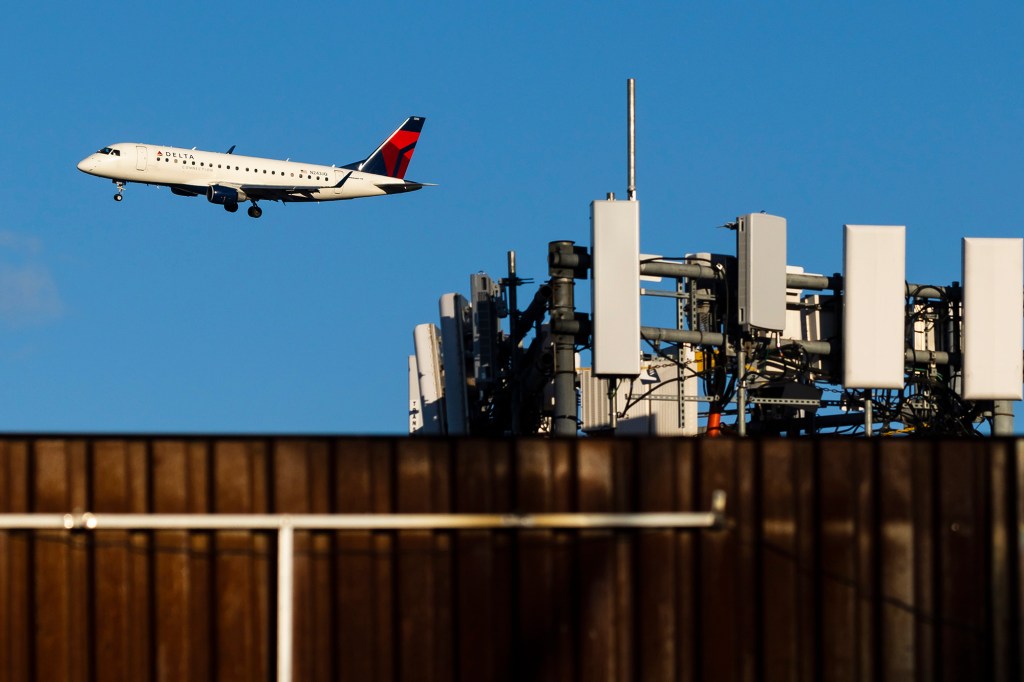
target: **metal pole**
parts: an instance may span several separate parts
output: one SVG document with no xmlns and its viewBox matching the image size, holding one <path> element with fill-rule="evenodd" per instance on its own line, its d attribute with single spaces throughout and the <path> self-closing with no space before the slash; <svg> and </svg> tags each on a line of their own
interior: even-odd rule
<svg viewBox="0 0 1024 682">
<path fill-rule="evenodd" d="M 635 158 L 635 81 L 632 77 L 627 80 L 627 88 L 628 112 L 627 116 L 628 132 L 628 174 L 627 197 L 629 201 L 636 201 Z"/>
<path fill-rule="evenodd" d="M 291 682 L 293 663 L 293 616 L 294 530 L 289 518 L 283 517 L 278 533 L 277 638 L 277 682 Z"/>
<path fill-rule="evenodd" d="M 724 273 L 710 266 L 690 263 L 676 263 L 660 261 L 650 261 L 640 263 L 640 273 L 646 275 L 695 279 L 724 279 Z"/>
<path fill-rule="evenodd" d="M 1014 432 L 1014 419 L 1013 402 L 1009 400 L 995 400 L 993 405 L 992 436 L 1011 436 Z"/>
<path fill-rule="evenodd" d="M 865 436 L 872 437 L 873 425 L 872 396 L 870 388 L 868 389 L 865 394 L 864 414 Z"/>
<path fill-rule="evenodd" d="M 680 277 L 695 279 L 723 279 L 725 273 L 706 265 L 658 261 L 652 261 L 640 264 L 641 274 L 657 276 Z M 786 273 L 786 287 L 813 290 L 825 290 L 842 291 L 843 279 L 839 273 L 829 276 L 800 273 Z M 939 298 L 956 301 L 960 295 L 959 287 L 947 287 L 907 283 L 905 287 L 906 296 L 920 299 Z"/>
<path fill-rule="evenodd" d="M 45 513 L 0 514 L 0 530 L 74 530 L 85 531 L 132 530 L 160 531 L 173 530 L 239 530 L 281 532 L 285 525 L 293 530 L 457 530 L 544 529 L 669 528 L 718 528 L 724 522 L 724 494 L 717 490 L 715 499 L 723 498 L 707 512 L 492 514 L 163 514 L 74 513 L 62 514 Z"/>
<path fill-rule="evenodd" d="M 682 330 L 641 326 L 641 338 L 652 341 L 665 341 L 698 345 L 711 345 L 720 346 L 725 344 L 724 335 L 718 332 L 708 332 L 689 330 Z"/>
<path fill-rule="evenodd" d="M 577 436 L 577 409 L 574 334 L 564 332 L 564 324 L 575 321 L 574 294 L 574 281 L 572 268 L 554 267 L 549 266 L 551 290 L 552 294 L 550 315 L 554 348 L 554 407 L 552 433 L 557 436 Z M 549 243 L 549 259 L 551 254 L 572 253 L 574 241 L 557 241 Z"/>
<path fill-rule="evenodd" d="M 678 420 L 677 426 L 681 429 L 690 426 L 686 419 L 686 400 L 685 402 L 687 380 L 683 375 L 684 357 L 687 353 L 682 344 L 677 344 L 676 349 L 677 375 L 679 379 L 676 383 L 678 406 L 677 414 Z M 689 293 L 683 279 L 679 278 L 676 281 L 676 299 L 677 331 L 683 331 L 686 327 L 686 318 L 687 308 L 691 313 L 691 319 L 694 314 L 695 304 L 694 287 L 689 287 Z M 688 296 L 689 307 L 684 302 L 684 294 Z"/>
<path fill-rule="evenodd" d="M 737 351 L 737 371 L 736 375 L 737 397 L 737 432 L 740 437 L 746 436 L 746 400 L 745 373 L 746 355 L 741 342 Z"/>
<path fill-rule="evenodd" d="M 608 390 L 607 394 L 609 402 L 609 422 L 611 430 L 614 431 L 617 427 L 617 397 L 618 379 L 614 377 L 607 378 L 608 384 Z"/>
<path fill-rule="evenodd" d="M 516 256 L 515 251 L 507 251 L 508 275 L 507 286 L 509 310 L 509 320 L 510 338 L 515 339 L 520 338 L 518 329 L 519 319 L 519 313 L 517 305 L 517 293 L 518 281 L 516 269 Z M 510 354 L 511 402 L 511 435 L 517 435 L 520 430 L 520 408 L 521 396 L 518 361 L 519 357 L 519 348 L 514 346 L 510 350 Z"/>
</svg>

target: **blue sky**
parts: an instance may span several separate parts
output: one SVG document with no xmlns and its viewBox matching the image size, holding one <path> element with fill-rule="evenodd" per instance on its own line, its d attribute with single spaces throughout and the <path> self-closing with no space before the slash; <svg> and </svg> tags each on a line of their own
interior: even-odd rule
<svg viewBox="0 0 1024 682">
<path fill-rule="evenodd" d="M 789 262 L 817 273 L 841 271 L 843 223 L 908 225 L 908 280 L 941 284 L 960 279 L 960 237 L 1019 237 L 1024 125 L 1022 5 L 1001 2 L 979 6 L 888 3 L 551 3 L 354 3 L 217 5 L 186 3 L 19 3 L 5 12 L 1 175 L 7 191 L 0 221 L 0 431 L 403 433 L 407 426 L 406 367 L 414 324 L 436 320 L 439 295 L 468 289 L 470 272 L 503 276 L 507 250 L 517 251 L 521 277 L 546 278 L 546 243 L 559 238 L 587 243 L 589 201 L 625 191 L 625 79 L 637 78 L 637 169 L 643 251 L 675 255 L 693 251 L 734 252 L 732 234 L 715 227 L 743 213 L 764 210 L 789 220 Z M 328 164 L 360 160 L 409 114 L 428 118 L 407 177 L 440 186 L 396 197 L 317 205 L 266 204 L 260 221 L 158 188 L 129 185 L 123 203 L 112 202 L 113 185 L 75 170 L 78 160 L 108 143 L 130 141 L 218 150 Z"/>
</svg>

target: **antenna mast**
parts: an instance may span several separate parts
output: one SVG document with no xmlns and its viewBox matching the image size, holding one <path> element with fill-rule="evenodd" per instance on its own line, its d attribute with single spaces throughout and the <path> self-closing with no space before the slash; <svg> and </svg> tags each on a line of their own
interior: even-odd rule
<svg viewBox="0 0 1024 682">
<path fill-rule="evenodd" d="M 629 78 L 627 81 L 627 106 L 628 112 L 627 116 L 628 130 L 628 174 L 627 197 L 631 202 L 636 200 L 635 155 L 635 79 Z"/>
</svg>

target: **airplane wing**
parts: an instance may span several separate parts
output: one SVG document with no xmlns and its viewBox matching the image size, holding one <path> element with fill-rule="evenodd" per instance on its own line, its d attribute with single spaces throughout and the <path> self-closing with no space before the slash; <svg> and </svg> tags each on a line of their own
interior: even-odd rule
<svg viewBox="0 0 1024 682">
<path fill-rule="evenodd" d="M 255 185 L 243 184 L 235 186 L 249 197 L 257 200 L 284 201 L 292 199 L 309 199 L 313 193 L 324 189 L 323 185 L 293 185 L 289 186 L 273 185 Z"/>
<path fill-rule="evenodd" d="M 273 185 L 259 185 L 243 184 L 241 185 L 229 185 L 237 188 L 251 198 L 258 200 L 285 201 L 300 199 L 312 199 L 312 194 L 325 189 L 324 185 L 293 185 L 289 186 Z M 349 171 L 334 187 L 339 188 L 351 177 L 353 172 Z"/>
<path fill-rule="evenodd" d="M 247 196 L 257 200 L 269 200 L 274 201 L 311 199 L 312 193 L 323 189 L 322 185 L 293 185 L 289 186 L 273 185 L 255 185 L 232 183 L 217 182 L 211 183 L 224 187 L 228 187 L 242 191 Z M 171 191 L 177 195 L 193 197 L 206 194 L 206 186 L 178 185 L 170 185 Z"/>
</svg>

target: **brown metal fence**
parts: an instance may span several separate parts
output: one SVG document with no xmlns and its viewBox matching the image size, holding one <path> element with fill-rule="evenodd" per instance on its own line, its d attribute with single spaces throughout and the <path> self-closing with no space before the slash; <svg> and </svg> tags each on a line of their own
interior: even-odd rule
<svg viewBox="0 0 1024 682">
<path fill-rule="evenodd" d="M 1023 443 L 1011 440 L 747 440 L 713 439 L 452 440 L 363 438 L 10 438 L 0 439 L 0 514 L 85 510 L 101 513 L 495 513 L 675 511 L 707 510 L 714 488 L 729 493 L 726 530 L 295 531 L 294 680 L 1018 680 L 1022 678 L 1021 563 Z M 275 676 L 276 587 L 275 535 L 248 531 L 0 530 L 0 680 L 259 680 Z"/>
</svg>

